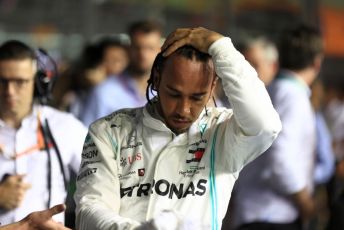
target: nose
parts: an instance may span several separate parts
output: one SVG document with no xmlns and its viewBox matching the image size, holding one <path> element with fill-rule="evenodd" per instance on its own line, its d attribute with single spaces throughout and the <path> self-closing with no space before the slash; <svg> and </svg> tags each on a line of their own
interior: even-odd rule
<svg viewBox="0 0 344 230">
<path fill-rule="evenodd" d="M 177 114 L 183 117 L 189 117 L 189 116 L 191 112 L 191 104 L 189 100 L 187 99 L 180 99 L 177 104 L 177 106 L 176 110 Z"/>
<path fill-rule="evenodd" d="M 10 96 L 15 94 L 16 90 L 15 84 L 11 83 L 12 82 L 7 82 L 7 84 L 5 84 L 4 88 L 5 94 Z"/>
</svg>

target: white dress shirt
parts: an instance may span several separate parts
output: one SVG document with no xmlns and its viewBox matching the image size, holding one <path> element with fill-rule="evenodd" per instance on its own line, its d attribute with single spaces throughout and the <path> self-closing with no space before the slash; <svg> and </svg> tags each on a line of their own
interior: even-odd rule
<svg viewBox="0 0 344 230">
<path fill-rule="evenodd" d="M 255 160 L 242 170 L 234 190 L 235 190 L 233 213 L 232 221 L 234 226 L 255 222 L 282 223 L 290 223 L 296 220 L 299 216 L 298 210 L 291 199 L 290 195 L 300 191 L 305 188 L 312 192 L 315 143 L 316 134 L 315 129 L 315 116 L 309 100 L 310 90 L 306 84 L 294 74 L 288 71 L 283 71 L 271 84 L 268 89 L 274 106 L 280 116 L 282 123 L 282 131 L 276 140 L 267 152 Z"/>
<path fill-rule="evenodd" d="M 10 211 L 0 208 L 0 223 L 4 225 L 20 220 L 30 213 L 34 211 L 42 210 L 47 208 L 48 192 L 47 186 L 48 176 L 48 161 L 47 152 L 42 144 L 37 149 L 38 139 L 38 118 L 43 125 L 46 117 L 47 119 L 53 136 L 60 151 L 67 178 L 69 177 L 68 170 L 78 171 L 80 165 L 82 148 L 83 142 L 85 138 L 87 130 L 78 120 L 71 115 L 54 109 L 50 107 L 35 105 L 31 114 L 24 118 L 19 129 L 15 129 L 6 125 L 3 121 L 0 120 L 0 143 L 1 147 L 0 160 L 0 179 L 7 175 L 25 174 L 24 182 L 31 184 L 31 188 L 26 191 L 22 204 L 17 208 Z M 49 145 L 51 158 L 52 185 L 51 206 L 65 202 L 66 192 L 61 171 L 56 152 L 50 141 Z M 64 216 L 62 213 L 53 218 L 59 221 L 64 222 Z"/>
</svg>

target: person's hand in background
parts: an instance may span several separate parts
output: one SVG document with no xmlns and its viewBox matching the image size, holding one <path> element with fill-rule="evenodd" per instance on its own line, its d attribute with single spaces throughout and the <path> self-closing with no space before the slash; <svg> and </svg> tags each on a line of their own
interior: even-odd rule
<svg viewBox="0 0 344 230">
<path fill-rule="evenodd" d="M 23 181 L 25 175 L 5 175 L 5 177 L 0 184 L 0 207 L 7 210 L 11 210 L 16 208 L 20 206 L 20 205 L 23 200 L 27 190 L 32 187 L 31 186 L 31 185 Z"/>
<path fill-rule="evenodd" d="M 1 227 L 0 225 L 0 230 L 71 230 L 70 228 L 64 227 L 62 223 L 59 223 L 53 220 L 52 216 L 62 212 L 66 209 L 65 205 L 61 204 L 59 204 L 49 209 L 41 211 L 34 212 L 30 214 L 20 221 L 12 224 Z"/>
</svg>

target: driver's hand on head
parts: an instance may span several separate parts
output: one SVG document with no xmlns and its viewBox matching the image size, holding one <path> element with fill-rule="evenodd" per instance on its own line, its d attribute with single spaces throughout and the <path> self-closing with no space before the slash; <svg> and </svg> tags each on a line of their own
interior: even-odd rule
<svg viewBox="0 0 344 230">
<path fill-rule="evenodd" d="M 31 185 L 23 181 L 25 175 L 8 175 L 0 184 L 0 207 L 7 210 L 11 210 L 16 208 L 19 207 L 23 200 L 28 189 L 31 188 Z"/>
<path fill-rule="evenodd" d="M 163 53 L 164 56 L 168 56 L 180 47 L 186 45 L 190 45 L 204 53 L 208 53 L 208 50 L 211 44 L 224 36 L 220 34 L 202 27 L 198 27 L 196 28 L 181 28 L 177 29 L 168 36 L 165 41 L 162 47 Z"/>
</svg>

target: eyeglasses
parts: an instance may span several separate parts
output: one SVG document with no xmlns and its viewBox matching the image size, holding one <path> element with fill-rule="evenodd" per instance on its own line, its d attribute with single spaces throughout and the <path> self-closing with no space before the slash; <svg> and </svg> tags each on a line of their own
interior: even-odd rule
<svg viewBox="0 0 344 230">
<path fill-rule="evenodd" d="M 18 78 L 8 79 L 0 77 L 0 88 L 4 88 L 8 86 L 10 84 L 12 84 L 16 89 L 20 89 L 27 85 L 27 84 L 33 80 L 34 79 L 24 79 Z"/>
</svg>

